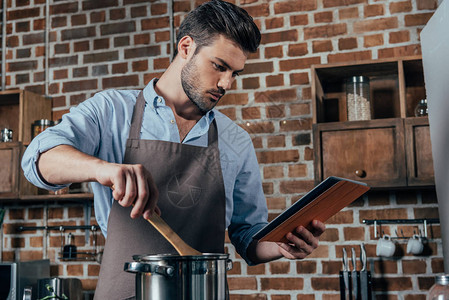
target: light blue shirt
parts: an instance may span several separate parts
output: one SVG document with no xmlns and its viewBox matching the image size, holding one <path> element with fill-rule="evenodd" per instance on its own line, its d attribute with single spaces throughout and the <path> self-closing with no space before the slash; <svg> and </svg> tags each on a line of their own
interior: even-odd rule
<svg viewBox="0 0 449 300">
<path fill-rule="evenodd" d="M 55 190 L 65 187 L 62 185 L 50 185 L 40 177 L 36 164 L 39 154 L 61 144 L 70 145 L 85 153 L 113 163 L 122 163 L 130 128 L 133 110 L 139 90 L 108 90 L 96 94 L 76 107 L 71 108 L 70 113 L 64 115 L 61 124 L 49 128 L 32 140 L 22 159 L 22 168 L 27 179 L 38 187 L 51 190 Z M 267 207 L 262 188 L 260 172 L 252 142 L 248 133 L 223 114 L 214 109 L 201 118 L 187 135 L 182 143 L 198 146 L 206 147 L 208 142 L 208 128 L 215 117 L 217 125 L 219 149 L 226 196 L 226 224 L 229 236 L 238 253 L 249 263 L 246 254 L 247 247 L 252 240 L 252 236 L 267 223 Z M 141 139 L 170 141 L 180 143 L 179 133 L 171 107 L 165 106 L 165 100 L 156 94 L 152 80 L 142 91 L 146 102 L 141 131 Z M 104 235 L 107 235 L 107 220 L 113 201 L 111 189 L 93 181 L 91 185 L 94 195 L 94 203 L 96 219 Z"/>
</svg>

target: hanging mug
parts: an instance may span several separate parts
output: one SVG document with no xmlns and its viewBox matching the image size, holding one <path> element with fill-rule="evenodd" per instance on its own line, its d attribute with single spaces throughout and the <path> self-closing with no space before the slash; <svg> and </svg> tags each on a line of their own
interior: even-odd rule
<svg viewBox="0 0 449 300">
<path fill-rule="evenodd" d="M 11 129 L 5 128 L 1 130 L 0 139 L 1 142 L 12 142 L 13 136 L 13 131 Z"/>
</svg>

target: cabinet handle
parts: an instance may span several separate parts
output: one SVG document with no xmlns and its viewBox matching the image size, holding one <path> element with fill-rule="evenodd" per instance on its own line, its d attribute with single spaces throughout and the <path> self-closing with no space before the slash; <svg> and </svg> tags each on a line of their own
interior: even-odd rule
<svg viewBox="0 0 449 300">
<path fill-rule="evenodd" d="M 362 178 L 366 177 L 366 173 L 365 170 L 363 170 L 357 169 L 359 170 L 355 170 L 355 175 L 361 178 Z"/>
</svg>

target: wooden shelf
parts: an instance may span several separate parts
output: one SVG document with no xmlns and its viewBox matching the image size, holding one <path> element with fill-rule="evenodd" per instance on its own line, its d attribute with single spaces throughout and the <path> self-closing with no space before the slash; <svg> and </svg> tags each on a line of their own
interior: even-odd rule
<svg viewBox="0 0 449 300">
<path fill-rule="evenodd" d="M 24 195 L 17 198 L 0 198 L 0 203 L 11 202 L 19 203 L 20 202 L 36 202 L 36 203 L 48 201 L 63 202 L 67 202 L 74 201 L 78 202 L 83 201 L 93 201 L 93 194 L 89 193 L 82 193 L 72 194 L 68 194 L 56 195 Z"/>
</svg>

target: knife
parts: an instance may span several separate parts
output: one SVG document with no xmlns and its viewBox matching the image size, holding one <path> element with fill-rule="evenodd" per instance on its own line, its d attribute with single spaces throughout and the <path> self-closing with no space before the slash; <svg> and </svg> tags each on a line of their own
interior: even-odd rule
<svg viewBox="0 0 449 300">
<path fill-rule="evenodd" d="M 359 300 L 358 285 L 358 281 L 356 267 L 356 256 L 355 249 L 353 248 L 351 249 L 352 253 L 351 256 L 352 266 L 353 268 L 351 273 L 352 283 L 352 299 L 355 300 Z"/>
<path fill-rule="evenodd" d="M 347 252 L 345 248 L 342 248 L 343 252 L 343 271 L 344 289 L 345 289 L 344 292 L 345 300 L 350 300 L 351 298 L 350 289 L 349 272 L 349 268 Z"/>
<path fill-rule="evenodd" d="M 366 257 L 366 251 L 363 242 L 360 246 L 361 250 L 361 255 L 360 260 L 361 258 L 362 267 L 360 273 L 360 280 L 361 300 L 371 300 L 369 277 L 369 273 L 366 269 L 367 258 Z"/>
</svg>

